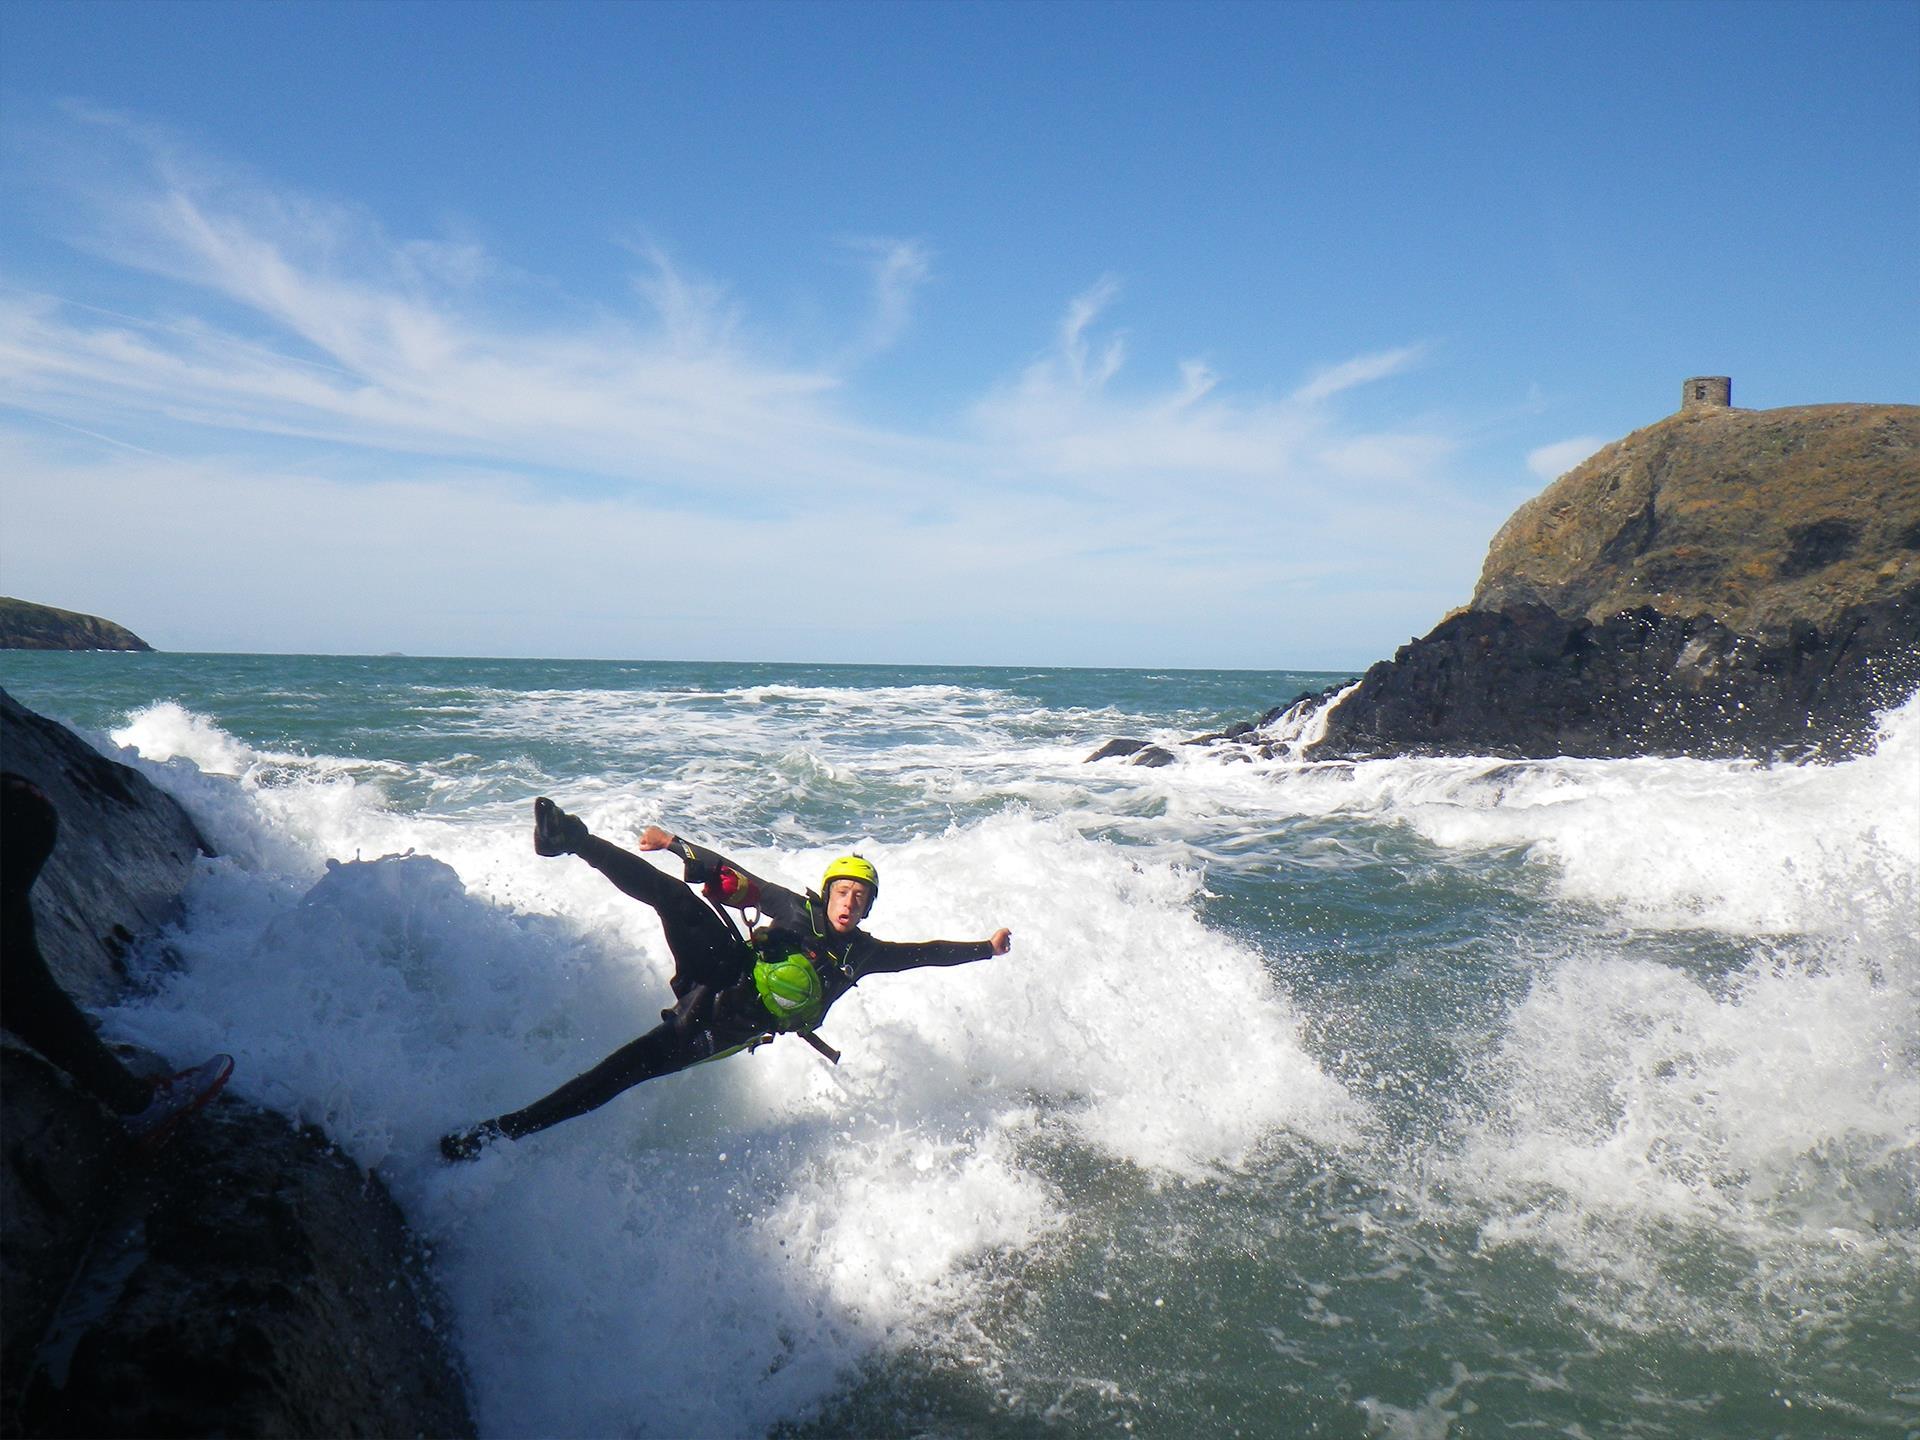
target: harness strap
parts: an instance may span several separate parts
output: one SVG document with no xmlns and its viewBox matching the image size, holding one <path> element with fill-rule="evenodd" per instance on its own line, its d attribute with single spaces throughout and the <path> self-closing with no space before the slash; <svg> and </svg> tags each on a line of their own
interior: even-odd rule
<svg viewBox="0 0 1920 1440">
<path fill-rule="evenodd" d="M 752 949 L 751 942 L 736 925 L 735 920 L 718 897 L 710 887 L 703 886 L 701 893 L 722 922 L 728 933 L 748 949 Z"/>
<path fill-rule="evenodd" d="M 800 1030 L 794 1032 L 831 1063 L 837 1065 L 841 1058 L 841 1053 L 826 1042 L 812 1030 Z"/>
<path fill-rule="evenodd" d="M 728 931 L 745 949 L 750 961 L 758 957 L 759 952 L 753 944 L 750 936 L 742 933 L 735 920 L 712 889 L 702 886 L 702 894 Z M 823 1057 L 836 1066 L 841 1062 L 842 1054 L 811 1030 L 796 1030 L 789 1033 L 795 1033 Z M 743 1048 L 749 1053 L 776 1038 L 770 1034 L 764 1034 L 746 1043 Z M 837 970 L 845 971 L 829 954 L 822 959 Z M 823 961 L 809 954 L 809 963 L 818 967 Z M 663 1012 L 664 1019 L 674 1012 Z M 812 907 L 810 899 L 807 905 L 811 913 Z"/>
</svg>

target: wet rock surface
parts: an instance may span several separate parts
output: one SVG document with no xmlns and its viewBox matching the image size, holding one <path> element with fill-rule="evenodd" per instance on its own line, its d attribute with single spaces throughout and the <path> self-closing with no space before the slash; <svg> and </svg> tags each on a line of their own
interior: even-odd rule
<svg viewBox="0 0 1920 1440">
<path fill-rule="evenodd" d="M 1676 619 L 1645 608 L 1595 623 L 1561 616 L 1543 606 L 1460 614 L 1367 672 L 1360 688 L 1334 710 L 1316 756 L 1428 753 L 1603 757 L 1685 755 L 1709 758 L 1837 758 L 1869 748 L 1877 712 L 1899 705 L 1920 686 L 1920 586 L 1902 597 L 1844 612 L 1826 632 L 1802 624 L 1773 644 L 1738 635 L 1708 618 Z"/>
<path fill-rule="evenodd" d="M 59 816 L 59 839 L 31 894 L 38 942 L 56 979 L 83 1006 L 107 1005 L 124 993 L 131 980 L 126 960 L 132 939 L 153 933 L 178 915 L 180 894 L 192 874 L 197 857 L 213 852 L 185 811 L 138 772 L 109 760 L 62 725 L 33 713 L 0 689 L 0 768 L 25 776 L 49 796 Z"/>
<path fill-rule="evenodd" d="M 0 1283 L 6 1298 L 0 1309 L 0 1390 L 4 1390 L 4 1433 L 19 1434 L 18 1404 L 43 1335 L 112 1199 L 126 1138 L 114 1118 L 38 1054 L 7 1036 L 0 1050 L 0 1110 L 4 1116 L 0 1186 Z"/>
<path fill-rule="evenodd" d="M 1140 739 L 1123 737 L 1107 741 L 1086 758 L 1087 763 L 1112 759 L 1125 759 L 1128 764 L 1150 768 L 1158 768 L 1174 763 L 1176 757 L 1165 748 Z"/>
<path fill-rule="evenodd" d="M 473 1433 L 455 1353 L 423 1255 L 384 1186 L 315 1132 L 226 1093 L 152 1156 L 134 1148 L 117 1118 L 11 1031 L 0 1049 L 0 1432 L 8 1436 L 319 1435 L 465 1435 Z M 82 1004 L 98 1009 L 131 992 L 126 955 L 174 913 L 203 844 L 185 811 L 142 777 L 0 693 L 4 766 L 38 783 L 59 809 L 59 842 L 31 895 L 41 948 L 55 979 Z M 175 1068 L 167 1059 L 124 1050 L 130 1069 L 147 1074 Z"/>
<path fill-rule="evenodd" d="M 217 1103 L 157 1156 L 132 1170 L 102 1209 L 83 1260 L 63 1291 L 37 1346 L 18 1408 L 19 1434 L 67 1436 L 240 1435 L 320 1436 L 461 1435 L 473 1433 L 437 1296 L 395 1205 L 380 1186 L 312 1129 L 295 1129 L 284 1117 L 230 1100 Z"/>
</svg>

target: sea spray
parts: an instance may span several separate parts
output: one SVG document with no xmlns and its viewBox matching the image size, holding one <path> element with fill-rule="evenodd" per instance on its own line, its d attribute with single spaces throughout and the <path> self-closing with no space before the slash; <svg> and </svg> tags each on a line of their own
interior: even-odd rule
<svg viewBox="0 0 1920 1440">
<path fill-rule="evenodd" d="M 1341 1134 L 1355 1108 L 1301 1051 L 1294 1020 L 1258 959 L 1199 927 L 1188 908 L 1198 874 L 1145 865 L 1064 825 L 1010 812 L 900 847 L 863 841 L 888 876 L 879 934 L 975 934 L 1018 921 L 1015 955 L 959 970 L 871 978 L 836 1011 L 829 1028 L 849 1059 L 836 1071 L 794 1044 L 652 1084 L 575 1123 L 489 1155 L 481 1171 L 511 1168 L 516 1183 L 482 1191 L 433 1157 L 433 1136 L 456 1121 L 519 1105 L 551 1089 L 651 1024 L 670 967 L 653 918 L 576 861 L 536 861 L 519 822 L 505 833 L 453 833 L 446 822 L 388 815 L 369 828 L 380 846 L 432 844 L 446 858 L 400 853 L 327 866 L 302 894 L 291 875 L 262 873 L 246 887 L 222 864 L 197 888 L 179 946 L 188 970 L 155 1001 L 127 1013 L 124 1030 L 154 1043 L 218 1034 L 240 1049 L 244 1092 L 325 1127 L 365 1164 L 381 1164 L 448 1256 L 485 1416 L 505 1432 L 600 1430 L 640 1399 L 672 1429 L 763 1424 L 828 1391 L 848 1364 L 917 1325 L 953 1324 L 983 1256 L 1031 1250 L 1066 1224 L 1057 1196 L 1021 1163 L 1022 1144 L 1085 1146 L 1179 1175 L 1240 1163 L 1262 1136 L 1285 1124 Z M 608 1393 L 582 1373 L 569 1296 L 583 1296 L 627 1337 L 658 1335 L 660 1391 L 623 1382 Z M 327 763 L 306 781 L 259 788 L 266 834 L 308 806 L 313 834 L 339 835 L 346 781 Z M 1235 1015 L 1245 1063 L 1222 1069 L 1210 1047 L 1167 1045 L 1168 1029 Z M 806 883 L 831 848 L 735 854 L 749 869 Z M 706 1372 L 760 1376 L 718 1410 L 685 1407 Z M 754 1325 L 715 1322 L 712 1298 L 758 1294 Z M 611 1286 L 599 1253 L 637 1246 L 666 1253 L 621 1264 L 626 1283 Z M 204 751 L 255 774 L 244 746 L 211 742 L 204 724 L 191 727 Z M 479 885 L 509 889 L 518 908 L 470 892 L 453 866 L 465 862 Z M 569 1243 L 537 1242 L 531 1231 L 565 1213 Z M 717 1172 L 712 1155 L 756 1155 Z M 787 1240 L 771 1258 L 760 1227 Z M 589 814 L 620 808 L 603 794 Z M 170 775 L 190 801 L 199 786 Z"/>
<path fill-rule="evenodd" d="M 18 662 L 69 687 L 75 718 L 168 758 L 140 761 L 219 837 L 171 944 L 187 968 L 107 1023 L 165 1048 L 235 1050 L 239 1086 L 327 1129 L 385 1176 L 441 1257 L 486 1433 L 907 1432 L 1361 1433 L 1533 1425 L 1574 1433 L 1905 1435 L 1920 1422 L 1909 1362 L 1920 1317 L 1916 1015 L 1914 707 L 1887 716 L 1876 753 L 1834 766 L 1455 759 L 1232 763 L 1192 746 L 1161 770 L 1081 763 L 1107 734 L 1178 741 L 1333 678 L 158 657 L 150 674 L 71 657 Z M 1015 931 L 1009 957 L 865 982 L 829 1018 L 841 1068 L 791 1042 L 641 1087 L 591 1114 L 457 1168 L 432 1156 L 437 1131 L 532 1099 L 626 1041 L 658 1012 L 670 963 L 653 917 L 580 863 L 530 855 L 527 799 L 551 792 L 619 842 L 658 820 L 791 885 L 858 845 L 887 877 L 871 929 L 900 939 Z"/>
</svg>

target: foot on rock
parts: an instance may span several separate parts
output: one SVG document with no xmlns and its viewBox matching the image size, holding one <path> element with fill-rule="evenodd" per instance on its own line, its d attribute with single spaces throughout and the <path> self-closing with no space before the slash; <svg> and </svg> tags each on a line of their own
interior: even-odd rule
<svg viewBox="0 0 1920 1440">
<path fill-rule="evenodd" d="M 123 1117 L 122 1123 L 142 1151 L 151 1152 L 163 1147 L 186 1120 L 210 1103 L 226 1084 L 234 1068 L 233 1056 L 217 1053 L 199 1065 L 156 1079 L 147 1106 L 137 1113 Z"/>
</svg>

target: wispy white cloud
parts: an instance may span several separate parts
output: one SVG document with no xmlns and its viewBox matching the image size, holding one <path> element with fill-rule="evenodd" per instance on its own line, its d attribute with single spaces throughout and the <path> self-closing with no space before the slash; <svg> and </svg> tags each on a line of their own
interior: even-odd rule
<svg viewBox="0 0 1920 1440">
<path fill-rule="evenodd" d="M 148 605 L 96 598 L 107 613 L 170 608 L 180 644 L 265 644 L 263 637 L 207 633 L 208 617 L 225 609 L 315 627 L 328 576 L 363 566 L 370 535 L 396 563 L 375 567 L 350 601 L 367 648 L 593 653 L 829 654 L 849 638 L 841 595 L 790 584 L 784 559 L 858 548 L 860 588 L 876 626 L 982 638 L 973 659 L 1044 611 L 1050 624 L 1124 633 L 1112 595 L 1157 596 L 1192 612 L 1270 604 L 1296 630 L 1335 629 L 1372 566 L 1452 602 L 1471 579 L 1478 541 L 1453 555 L 1435 536 L 1492 524 L 1471 506 L 1435 504 L 1452 444 L 1443 433 L 1359 431 L 1340 417 L 1338 395 L 1413 365 L 1419 346 L 1356 357 L 1279 399 L 1244 395 L 1203 358 L 1181 359 L 1159 383 L 1132 382 L 1117 279 L 1106 276 L 1063 304 L 1047 352 L 982 385 L 959 429 L 904 432 L 861 419 L 857 367 L 907 335 L 932 273 L 931 250 L 918 240 L 860 241 L 868 288 L 821 356 L 796 360 L 731 291 L 652 242 L 638 244 L 624 303 L 557 302 L 541 281 L 541 320 L 515 319 L 530 282 L 472 238 L 396 238 L 363 209 L 299 196 L 207 162 L 143 126 L 92 116 L 138 160 L 96 193 L 87 245 L 118 267 L 160 279 L 143 305 L 0 289 L 0 373 L 19 421 L 3 425 L 7 565 L 23 587 L 89 572 L 99 586 L 145 585 Z M 691 629 L 651 629 L 655 596 L 712 593 L 714 556 L 727 557 L 727 576 Z M 114 440 L 117 454 L 84 453 L 32 426 L 35 419 Z M 794 638 L 785 646 L 726 641 L 771 625 Z M 874 658 L 940 658 L 897 641 Z M 563 618 L 593 613 L 604 634 Z"/>
<path fill-rule="evenodd" d="M 725 505 L 663 510 L 638 496 L 553 493 L 511 470 L 394 467 L 371 480 L 217 454 L 172 460 L 23 436 L 0 426 L 0 566 L 13 593 L 123 620 L 162 648 L 681 658 L 931 660 L 1016 663 L 1333 664 L 1371 659 L 1380 649 L 1350 655 L 1356 624 L 1396 644 L 1471 584 L 1436 557 L 1483 540 L 1485 517 L 1467 508 L 1422 515 L 1399 506 L 1361 504 L 1312 521 L 1281 510 L 1231 518 L 1192 495 L 1155 507 L 1092 507 L 1060 495 L 956 492 L 937 516 L 869 510 L 821 504 L 775 525 L 756 525 Z M 1414 620 L 1380 615 L 1379 574 L 1392 592 L 1440 595 Z M 814 583 L 810 556 L 828 565 L 832 583 Z"/>
<path fill-rule="evenodd" d="M 141 132 L 120 135 L 150 153 L 151 164 L 93 198 L 101 217 L 89 242 L 117 263 L 174 282 L 170 311 L 117 320 L 48 296 L 13 294 L 0 309 L 0 365 L 31 405 L 57 418 L 83 423 L 106 407 L 155 425 L 174 423 L 459 459 L 570 468 L 616 482 L 723 483 L 775 495 L 814 483 L 829 470 L 847 483 L 883 479 L 896 463 L 902 440 L 851 421 L 833 403 L 842 378 L 827 368 L 767 359 L 741 340 L 742 313 L 722 287 L 693 275 L 657 247 L 642 250 L 633 282 L 640 307 L 580 314 L 542 327 L 506 322 L 483 281 L 500 273 L 472 243 L 397 241 L 358 209 L 283 194 L 149 145 Z M 903 324 L 905 256 L 888 266 L 887 325 Z"/>
<path fill-rule="evenodd" d="M 1424 353 L 1424 345 L 1411 345 L 1386 351 L 1359 356 L 1320 370 L 1303 386 L 1294 392 L 1294 400 L 1308 404 L 1326 400 L 1343 391 L 1401 373 L 1417 363 Z"/>
<path fill-rule="evenodd" d="M 1333 476 L 1363 485 L 1388 481 L 1417 484 L 1439 476 L 1443 462 L 1454 452 L 1456 445 L 1449 437 L 1429 433 L 1345 435 L 1319 448 L 1315 457 Z"/>
<path fill-rule="evenodd" d="M 1064 366 L 1065 376 L 1073 388 L 1083 392 L 1099 390 L 1117 373 L 1125 359 L 1125 336 L 1121 332 L 1110 336 L 1101 346 L 1097 357 L 1090 356 L 1087 332 L 1120 291 L 1117 277 L 1108 276 L 1070 302 L 1061 325 L 1058 354 L 1029 372 L 1031 381 L 1038 385 L 1059 366 Z"/>
<path fill-rule="evenodd" d="M 1066 305 L 1053 349 L 1028 365 L 1015 384 L 995 388 L 975 409 L 975 419 L 994 453 L 1038 473 L 1077 479 L 1104 494 L 1136 492 L 1140 485 L 1210 481 L 1242 496 L 1250 486 L 1272 501 L 1320 507 L 1333 499 L 1319 487 L 1323 479 L 1396 485 L 1431 473 L 1453 447 L 1438 436 L 1415 434 L 1348 434 L 1325 403 L 1346 388 L 1394 373 L 1414 362 L 1418 346 L 1360 358 L 1333 369 L 1281 401 L 1233 399 L 1221 393 L 1221 377 L 1201 358 L 1181 361 L 1172 384 L 1129 391 L 1118 383 L 1127 360 L 1124 333 L 1101 334 L 1098 322 L 1120 294 L 1117 281 L 1108 276 Z"/>
<path fill-rule="evenodd" d="M 1180 363 L 1181 385 L 1172 402 L 1172 408 L 1183 409 L 1196 403 L 1216 387 L 1220 379 L 1205 362 L 1197 359 L 1187 359 Z"/>
<path fill-rule="evenodd" d="M 1604 438 L 1593 436 L 1579 436 L 1539 447 L 1529 452 L 1526 457 L 1527 468 L 1538 478 L 1548 481 L 1555 479 L 1594 454 L 1608 443 Z"/>
<path fill-rule="evenodd" d="M 932 275 L 932 254 L 924 244 L 913 241 L 885 239 L 868 239 L 848 242 L 867 262 L 870 274 L 869 313 L 862 333 L 840 358 L 842 366 L 852 366 L 892 348 L 910 327 L 916 296 Z"/>
<path fill-rule="evenodd" d="M 661 246 L 648 244 L 634 251 L 646 267 L 632 278 L 633 288 L 656 316 L 660 326 L 658 338 L 668 350 L 694 359 L 729 353 L 743 317 L 740 307 L 730 299 L 724 285 L 685 273 Z"/>
</svg>

